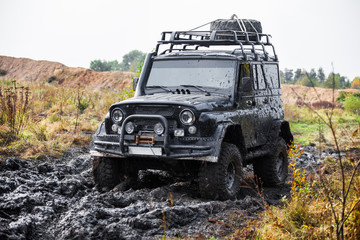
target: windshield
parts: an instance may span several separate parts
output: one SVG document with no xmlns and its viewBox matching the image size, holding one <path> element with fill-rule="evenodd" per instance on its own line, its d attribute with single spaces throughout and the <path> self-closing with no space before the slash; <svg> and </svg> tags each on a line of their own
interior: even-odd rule
<svg viewBox="0 0 360 240">
<path fill-rule="evenodd" d="M 192 60 L 186 59 L 188 60 L 176 60 L 156 61 L 153 63 L 146 87 L 172 87 L 184 85 L 194 85 L 204 87 L 223 89 L 228 89 L 233 87 L 234 83 L 236 66 L 236 62 L 231 60 L 211 60 L 201 59 Z"/>
</svg>

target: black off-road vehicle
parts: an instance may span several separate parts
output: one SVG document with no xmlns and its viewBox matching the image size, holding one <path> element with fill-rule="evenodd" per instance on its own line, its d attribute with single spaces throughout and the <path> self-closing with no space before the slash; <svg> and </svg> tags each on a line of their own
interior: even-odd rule
<svg viewBox="0 0 360 240">
<path fill-rule="evenodd" d="M 129 178 L 137 178 L 138 171 L 145 169 L 161 169 L 177 174 L 192 174 L 198 177 L 199 191 L 203 197 L 214 199 L 224 199 L 235 198 L 239 191 L 242 180 L 242 168 L 248 164 L 252 164 L 255 173 L 265 185 L 276 185 L 284 183 L 288 173 L 287 146 L 293 139 L 288 123 L 284 118 L 279 77 L 278 59 L 273 46 L 270 42 L 270 35 L 262 33 L 261 25 L 259 21 L 233 18 L 229 20 L 217 20 L 211 23 L 210 31 L 186 31 L 164 32 L 154 51 L 146 56 L 140 78 L 134 84 L 136 88 L 135 97 L 112 105 L 103 123 L 101 123 L 93 137 L 91 153 L 93 157 L 93 172 L 96 185 L 99 190 L 109 189 Z"/>
</svg>

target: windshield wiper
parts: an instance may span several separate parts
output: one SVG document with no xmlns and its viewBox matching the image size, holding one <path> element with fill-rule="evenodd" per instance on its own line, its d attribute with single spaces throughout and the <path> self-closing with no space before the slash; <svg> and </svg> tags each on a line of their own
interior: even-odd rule
<svg viewBox="0 0 360 240">
<path fill-rule="evenodd" d="M 206 96 L 210 96 L 211 95 L 210 92 L 209 92 L 201 87 L 200 86 L 192 85 L 179 85 L 182 87 L 192 87 L 197 89 L 202 92 L 204 92 Z"/>
<path fill-rule="evenodd" d="M 168 92 L 174 93 L 173 92 L 173 91 L 165 87 L 165 86 L 156 85 L 154 86 L 148 86 L 145 88 L 160 88 Z"/>
</svg>

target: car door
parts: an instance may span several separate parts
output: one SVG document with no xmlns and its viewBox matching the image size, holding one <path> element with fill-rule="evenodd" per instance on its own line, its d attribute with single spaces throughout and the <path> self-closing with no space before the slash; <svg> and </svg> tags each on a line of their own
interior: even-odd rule
<svg viewBox="0 0 360 240">
<path fill-rule="evenodd" d="M 269 125 L 270 121 L 269 120 L 270 116 L 269 111 L 269 85 L 267 81 L 266 82 L 266 77 L 264 72 L 264 68 L 262 63 L 256 63 L 252 65 L 252 71 L 254 79 L 254 85 L 255 107 L 254 111 L 255 115 L 254 117 L 255 119 L 255 137 L 257 145 L 261 145 L 266 143 L 267 139 L 267 134 L 270 127 Z"/>
<path fill-rule="evenodd" d="M 245 142 L 245 146 L 248 148 L 256 146 L 255 129 L 254 108 L 255 110 L 254 82 L 251 73 L 251 69 L 250 64 L 241 64 L 240 67 L 239 78 L 238 91 L 239 95 L 238 102 L 238 113 L 240 117 L 240 121 L 242 132 Z"/>
<path fill-rule="evenodd" d="M 267 103 L 268 113 L 271 119 L 283 119 L 284 115 L 282 104 L 281 93 L 280 80 L 279 75 L 278 64 L 276 63 L 268 63 L 263 65 L 264 75 L 268 86 L 267 93 L 268 105 Z"/>
</svg>

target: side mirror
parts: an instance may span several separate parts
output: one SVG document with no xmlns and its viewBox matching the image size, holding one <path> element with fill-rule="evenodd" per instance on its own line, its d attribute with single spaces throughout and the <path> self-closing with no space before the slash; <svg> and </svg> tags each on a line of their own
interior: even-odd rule
<svg viewBox="0 0 360 240">
<path fill-rule="evenodd" d="M 253 85 L 250 77 L 243 77 L 242 80 L 242 90 L 245 92 L 249 92 L 253 90 L 252 87 Z"/>
<path fill-rule="evenodd" d="M 134 77 L 133 80 L 133 89 L 135 92 L 139 79 L 138 77 Z"/>
</svg>

